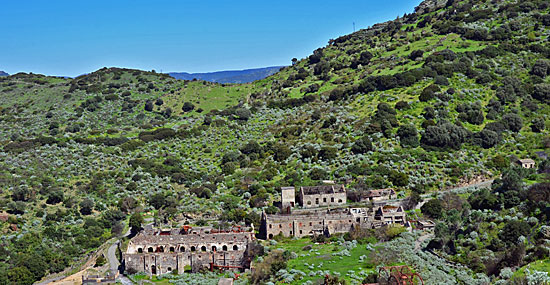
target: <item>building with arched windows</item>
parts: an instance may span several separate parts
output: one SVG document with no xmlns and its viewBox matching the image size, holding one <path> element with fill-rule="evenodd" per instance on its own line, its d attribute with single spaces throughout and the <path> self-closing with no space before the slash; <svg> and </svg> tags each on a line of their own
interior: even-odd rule
<svg viewBox="0 0 550 285">
<path fill-rule="evenodd" d="M 250 268 L 250 259 L 248 255 L 249 245 L 254 239 L 254 233 L 237 229 L 222 231 L 210 228 L 195 228 L 185 227 L 181 229 L 157 230 L 152 229 L 141 232 L 129 242 L 127 249 L 123 254 L 125 270 L 130 273 L 143 272 L 153 276 L 172 272 L 180 274 L 186 271 L 196 272 L 203 268 L 234 269 L 244 270 Z"/>
</svg>

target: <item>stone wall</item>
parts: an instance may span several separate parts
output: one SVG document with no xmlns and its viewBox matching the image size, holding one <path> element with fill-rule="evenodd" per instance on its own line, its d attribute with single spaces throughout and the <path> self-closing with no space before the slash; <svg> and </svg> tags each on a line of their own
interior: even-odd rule
<svg viewBox="0 0 550 285">
<path fill-rule="evenodd" d="M 222 266 L 227 266 L 248 267 L 247 253 L 248 245 L 254 238 L 252 232 L 196 234 L 176 235 L 153 235 L 142 233 L 131 240 L 126 251 L 123 255 L 125 262 L 126 269 L 137 272 L 144 272 L 151 275 L 158 275 L 170 272 L 183 273 L 189 267 L 194 273 L 204 267 L 209 267 L 211 263 Z"/>
<path fill-rule="evenodd" d="M 260 230 L 260 237 L 264 239 L 271 239 L 280 234 L 286 237 L 296 237 L 298 238 L 323 234 L 328 235 L 336 233 L 345 233 L 350 231 L 353 227 L 370 228 L 380 227 L 385 225 L 397 223 L 397 224 L 406 225 L 406 214 L 400 206 L 388 211 L 380 206 L 376 211 L 360 208 L 354 208 L 323 211 L 307 210 L 297 211 L 293 214 L 286 215 L 282 214 L 268 215 L 264 212 L 262 216 Z"/>
<path fill-rule="evenodd" d="M 357 218 L 350 214 L 330 214 L 294 215 L 268 215 L 264 214 L 262 217 L 262 224 L 260 230 L 260 236 L 265 239 L 270 239 L 280 234 L 286 237 L 295 237 L 299 238 L 309 236 L 324 234 L 342 233 L 349 232 L 353 226 L 362 222 L 362 220 Z"/>
</svg>

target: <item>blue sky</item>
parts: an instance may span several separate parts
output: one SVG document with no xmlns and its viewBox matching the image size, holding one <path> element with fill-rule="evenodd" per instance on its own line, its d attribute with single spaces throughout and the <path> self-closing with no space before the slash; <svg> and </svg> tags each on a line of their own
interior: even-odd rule
<svg viewBox="0 0 550 285">
<path fill-rule="evenodd" d="M 52 75 L 74 76 L 93 71 L 105 66 L 114 66 L 167 72 L 172 71 L 202 72 L 282 65 L 288 65 L 293 57 L 302 58 L 308 56 L 314 49 L 327 45 L 328 39 L 353 32 L 353 21 L 358 29 L 412 12 L 420 0 L 389 0 L 292 1 L 288 0 L 268 1 L 208 1 L 170 1 L 112 0 L 74 1 L 56 0 L 50 1 L 31 0 L 27 1 L 4 1 L 0 6 L 0 69 L 12 74 L 18 72 L 31 72 Z"/>
</svg>

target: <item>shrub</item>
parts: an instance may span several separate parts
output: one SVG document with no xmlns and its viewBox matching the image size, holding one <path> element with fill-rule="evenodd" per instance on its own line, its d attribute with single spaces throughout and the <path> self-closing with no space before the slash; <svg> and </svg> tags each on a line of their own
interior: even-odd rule
<svg viewBox="0 0 550 285">
<path fill-rule="evenodd" d="M 184 102 L 184 103 L 182 107 L 182 111 L 184 112 L 188 112 L 192 111 L 195 107 L 191 102 Z"/>
<path fill-rule="evenodd" d="M 404 101 L 398 101 L 395 106 L 395 109 L 400 110 L 406 110 L 410 108 L 410 106 L 408 102 Z"/>
<path fill-rule="evenodd" d="M 538 118 L 533 119 L 531 123 L 531 128 L 533 132 L 538 132 L 536 133 L 543 131 L 545 128 L 545 120 L 542 118 L 538 117 Z"/>
<path fill-rule="evenodd" d="M 424 148 L 448 148 L 459 149 L 465 141 L 469 135 L 468 131 L 463 128 L 448 122 L 443 123 L 435 126 L 428 126 L 425 132 L 422 136 L 420 142 Z"/>
<path fill-rule="evenodd" d="M 148 101 L 146 102 L 144 107 L 145 111 L 152 112 L 154 107 L 153 103 L 150 101 Z"/>
<path fill-rule="evenodd" d="M 90 199 L 85 197 L 79 205 L 80 207 L 80 213 L 83 215 L 89 215 L 91 214 L 94 207 L 94 202 Z"/>
<path fill-rule="evenodd" d="M 421 212 L 426 215 L 432 218 L 437 219 L 441 218 L 442 216 L 443 207 L 441 201 L 438 199 L 432 199 L 427 202 L 421 207 Z"/>
<path fill-rule="evenodd" d="M 550 84 L 544 83 L 540 83 L 542 84 L 537 84 L 534 86 L 533 97 L 534 98 L 540 101 L 546 102 L 550 101 Z"/>
<path fill-rule="evenodd" d="M 515 132 L 519 132 L 523 126 L 523 122 L 520 116 L 516 114 L 512 113 L 509 113 L 504 115 L 502 119 L 502 123 L 505 124 L 506 128 L 511 131 Z"/>
<path fill-rule="evenodd" d="M 413 50 L 409 56 L 409 59 L 412 60 L 416 60 L 417 58 L 421 58 L 423 56 L 424 52 L 423 50 L 414 50 L 414 52 Z"/>
<path fill-rule="evenodd" d="M 352 152 L 357 154 L 361 153 L 365 153 L 374 149 L 371 141 L 369 137 L 365 135 L 360 138 L 352 145 L 351 150 Z"/>
<path fill-rule="evenodd" d="M 413 148 L 419 146 L 419 139 L 417 130 L 415 126 L 411 124 L 406 124 L 408 125 L 401 125 L 398 130 L 397 134 L 399 137 L 401 146 L 404 147 L 411 147 Z"/>
<path fill-rule="evenodd" d="M 539 76 L 543 78 L 547 76 L 550 71 L 550 62 L 546 60 L 540 59 L 538 59 L 533 66 L 531 70 L 531 74 Z"/>
<path fill-rule="evenodd" d="M 440 88 L 436 85 L 432 84 L 423 89 L 419 98 L 420 101 L 425 102 L 429 101 L 435 98 L 435 93 L 440 91 Z"/>
</svg>

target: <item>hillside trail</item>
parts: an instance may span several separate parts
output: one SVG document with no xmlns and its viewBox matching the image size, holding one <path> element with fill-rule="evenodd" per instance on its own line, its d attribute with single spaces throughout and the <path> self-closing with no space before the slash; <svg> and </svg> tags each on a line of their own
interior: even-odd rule
<svg viewBox="0 0 550 285">
<path fill-rule="evenodd" d="M 432 199 L 433 199 L 433 194 L 441 194 L 455 191 L 470 188 L 476 188 L 475 191 L 478 191 L 482 189 L 489 188 L 490 188 L 494 180 L 495 179 L 488 179 L 490 180 L 485 180 L 480 182 L 468 185 L 457 187 L 450 188 L 445 190 L 434 193 L 424 194 L 420 196 L 424 199 L 419 203 L 418 203 L 415 209 L 419 209 L 427 202 Z"/>
</svg>

